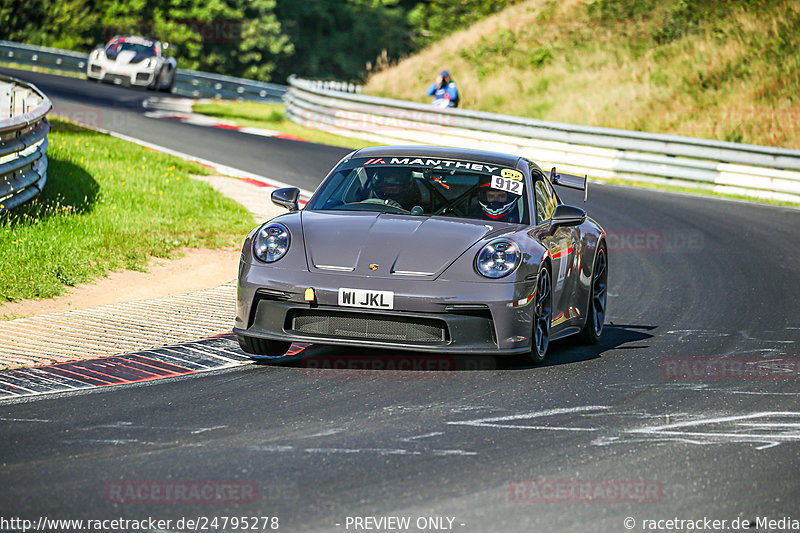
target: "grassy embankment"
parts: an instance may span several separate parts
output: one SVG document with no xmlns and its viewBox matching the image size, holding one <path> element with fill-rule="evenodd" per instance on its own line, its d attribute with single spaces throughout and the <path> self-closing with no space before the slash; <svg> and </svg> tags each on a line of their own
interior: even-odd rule
<svg viewBox="0 0 800 533">
<path fill-rule="evenodd" d="M 569 0 L 563 1 L 527 0 L 448 37 L 368 79 L 366 93 L 428 103 L 425 90 L 442 67 L 450 70 L 462 91 L 462 107 L 562 122 L 674 134 L 800 149 L 800 4 L 794 1 L 750 0 L 694 0 Z"/>
<path fill-rule="evenodd" d="M 209 185 L 189 178 L 189 174 L 208 174 L 204 168 L 175 157 L 151 151 L 131 143 L 54 119 L 47 154 L 49 160 L 47 182 L 43 192 L 37 199 L 0 218 L 0 303 L 27 298 L 48 298 L 62 293 L 65 287 L 93 280 L 113 270 L 126 269 L 142 270 L 152 256 L 169 257 L 178 249 L 190 247 L 239 247 L 245 235 L 255 224 L 252 217 L 243 207 L 213 190 Z"/>
<path fill-rule="evenodd" d="M 252 102 L 218 101 L 212 101 L 208 103 L 197 103 L 193 105 L 193 111 L 205 115 L 231 121 L 240 126 L 255 127 L 277 131 L 316 143 L 355 149 L 377 144 L 359 139 L 344 137 L 305 127 L 289 120 L 285 114 L 285 107 L 281 104 L 272 104 Z"/>
</svg>

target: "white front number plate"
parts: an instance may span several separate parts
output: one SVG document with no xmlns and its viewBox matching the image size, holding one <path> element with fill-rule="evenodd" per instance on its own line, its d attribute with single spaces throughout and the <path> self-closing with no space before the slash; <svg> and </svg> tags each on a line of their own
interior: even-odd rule
<svg viewBox="0 0 800 533">
<path fill-rule="evenodd" d="M 358 289 L 344 288 L 340 288 L 338 294 L 338 306 L 359 307 L 386 309 L 393 309 L 393 291 L 373 291 Z"/>
</svg>

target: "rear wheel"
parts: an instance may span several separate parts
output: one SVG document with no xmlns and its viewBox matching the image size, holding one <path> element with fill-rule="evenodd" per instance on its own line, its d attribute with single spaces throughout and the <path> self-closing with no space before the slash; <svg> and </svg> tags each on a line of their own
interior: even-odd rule
<svg viewBox="0 0 800 533">
<path fill-rule="evenodd" d="M 552 310 L 552 289 L 550 269 L 547 263 L 541 266 L 537 279 L 537 283 L 534 296 L 534 303 L 532 325 L 531 349 L 528 355 L 529 361 L 534 364 L 538 364 L 544 361 L 549 344 L 550 330 Z"/>
<path fill-rule="evenodd" d="M 607 298 L 607 286 L 608 268 L 605 248 L 601 246 L 598 250 L 596 255 L 594 267 L 592 273 L 592 283 L 587 313 L 587 319 L 583 329 L 580 334 L 580 340 L 586 344 L 596 344 L 603 332 Z"/>
<path fill-rule="evenodd" d="M 261 360 L 272 357 L 273 358 L 280 357 L 286 354 L 292 343 L 284 341 L 278 341 L 254 337 L 237 335 L 238 342 L 242 350 L 248 354 L 254 359 Z"/>
</svg>

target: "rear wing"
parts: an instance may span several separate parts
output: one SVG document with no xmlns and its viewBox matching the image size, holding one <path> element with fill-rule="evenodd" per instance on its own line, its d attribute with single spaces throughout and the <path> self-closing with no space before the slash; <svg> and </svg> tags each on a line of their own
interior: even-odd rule
<svg viewBox="0 0 800 533">
<path fill-rule="evenodd" d="M 580 190 L 584 191 L 584 202 L 586 202 L 588 194 L 588 177 L 585 175 L 582 179 L 578 176 L 571 176 L 573 175 L 564 176 L 557 174 L 556 167 L 552 167 L 550 175 L 550 179 L 553 184 L 556 185 L 568 188 Z"/>
</svg>

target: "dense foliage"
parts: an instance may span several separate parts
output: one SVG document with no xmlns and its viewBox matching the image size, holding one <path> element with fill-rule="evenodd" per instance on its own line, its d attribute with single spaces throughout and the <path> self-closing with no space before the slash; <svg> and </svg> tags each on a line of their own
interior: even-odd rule
<svg viewBox="0 0 800 533">
<path fill-rule="evenodd" d="M 409 22 L 414 31 L 414 41 L 417 46 L 430 44 L 455 31 L 463 29 L 471 24 L 492 14 L 500 11 L 519 0 L 433 0 L 428 2 L 418 2 L 410 11 L 408 17 Z"/>
<path fill-rule="evenodd" d="M 0 5 L 0 39 L 84 51 L 88 51 L 117 34 L 135 34 L 170 42 L 170 51 L 183 67 L 282 83 L 292 73 L 309 77 L 357 80 L 364 78 L 369 71 L 393 62 L 444 36 L 505 7 L 517 0 L 146 0 L 4 0 Z"/>
<path fill-rule="evenodd" d="M 378 57 L 397 58 L 409 53 L 411 45 L 403 8 L 397 5 L 385 5 L 380 2 L 328 0 L 278 0 L 276 14 L 281 22 L 283 32 L 288 35 L 295 48 L 292 55 L 285 55 L 278 59 L 278 66 L 275 78 L 279 83 L 292 73 L 305 77 L 349 80 L 362 78 L 368 62 L 374 62 Z"/>
<path fill-rule="evenodd" d="M 264 80 L 269 79 L 276 63 L 275 58 L 293 51 L 292 43 L 281 31 L 281 26 L 274 14 L 275 0 L 6 0 L 0 8 L 0 39 L 86 51 L 116 35 L 123 34 L 141 35 L 171 43 L 170 53 L 177 57 L 181 67 L 215 72 Z"/>
</svg>

